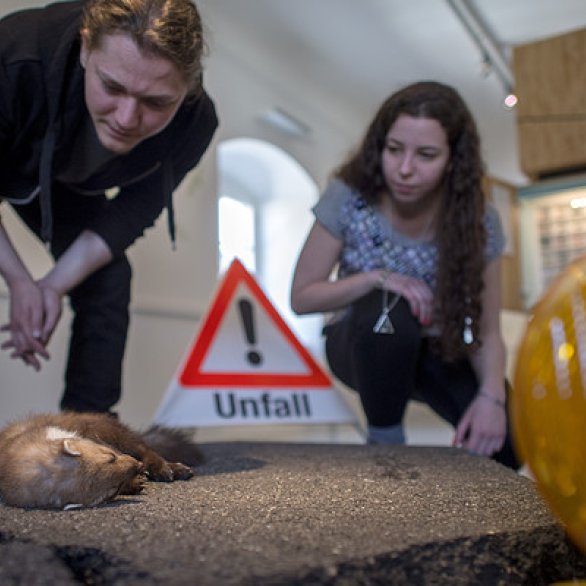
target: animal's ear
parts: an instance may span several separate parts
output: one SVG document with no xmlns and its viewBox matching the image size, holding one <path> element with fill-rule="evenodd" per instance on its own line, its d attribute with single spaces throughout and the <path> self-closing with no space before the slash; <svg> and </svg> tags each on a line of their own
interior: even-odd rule
<svg viewBox="0 0 586 586">
<path fill-rule="evenodd" d="M 70 439 L 66 439 L 64 440 L 63 441 L 63 452 L 64 454 L 76 457 L 77 456 L 81 456 L 81 452 L 77 449 L 74 446 Z"/>
</svg>

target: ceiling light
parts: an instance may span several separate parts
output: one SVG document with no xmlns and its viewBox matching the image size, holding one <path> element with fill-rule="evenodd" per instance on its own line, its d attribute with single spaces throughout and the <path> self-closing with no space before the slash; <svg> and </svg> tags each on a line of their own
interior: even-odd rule
<svg viewBox="0 0 586 586">
<path fill-rule="evenodd" d="M 303 137 L 309 134 L 311 130 L 309 126 L 293 116 L 289 114 L 279 107 L 275 107 L 262 114 L 261 119 L 263 122 L 280 131 L 293 136 L 299 137 Z"/>
<path fill-rule="evenodd" d="M 573 209 L 585 208 L 586 206 L 586 198 L 575 198 L 571 200 L 570 205 Z"/>
<path fill-rule="evenodd" d="M 509 93 L 504 99 L 504 103 L 505 107 L 509 109 L 513 109 L 517 104 L 518 100 L 517 96 L 513 93 Z"/>
</svg>

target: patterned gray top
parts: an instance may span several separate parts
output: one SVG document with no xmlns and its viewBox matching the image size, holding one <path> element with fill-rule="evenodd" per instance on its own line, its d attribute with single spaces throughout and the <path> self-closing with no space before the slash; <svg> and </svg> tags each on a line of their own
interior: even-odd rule
<svg viewBox="0 0 586 586">
<path fill-rule="evenodd" d="M 356 273 L 382 268 L 417 278 L 426 282 L 431 289 L 435 291 L 438 253 L 436 241 L 423 242 L 406 237 L 393 228 L 381 212 L 367 203 L 359 193 L 339 180 L 335 180 L 330 183 L 313 209 L 316 219 L 336 238 L 344 242 L 339 261 L 338 278 Z M 486 257 L 487 262 L 500 256 L 504 250 L 505 241 L 500 219 L 494 206 L 487 204 L 486 209 L 485 223 L 487 231 Z"/>
</svg>

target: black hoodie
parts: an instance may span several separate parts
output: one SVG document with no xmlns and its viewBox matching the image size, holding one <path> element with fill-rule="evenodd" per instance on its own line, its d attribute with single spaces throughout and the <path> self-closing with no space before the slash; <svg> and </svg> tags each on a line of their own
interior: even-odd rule
<svg viewBox="0 0 586 586">
<path fill-rule="evenodd" d="M 213 103 L 205 92 L 184 102 L 173 119 L 163 131 L 139 144 L 128 154 L 113 157 L 101 170 L 77 185 L 63 185 L 55 179 L 66 171 L 78 128 L 89 117 L 84 98 L 84 71 L 80 63 L 80 30 L 83 1 L 56 3 L 43 8 L 20 11 L 0 20 L 0 200 L 5 199 L 15 205 L 26 203 L 39 196 L 43 222 L 42 238 L 50 242 L 52 231 L 51 192 L 63 188 L 78 192 L 82 198 L 89 194 L 103 194 L 105 190 L 115 187 L 119 188 L 118 195 L 107 202 L 85 227 L 101 236 L 115 257 L 120 254 L 153 223 L 167 205 L 170 235 L 174 241 L 172 193 L 188 171 L 196 165 L 209 145 L 218 123 Z"/>
</svg>

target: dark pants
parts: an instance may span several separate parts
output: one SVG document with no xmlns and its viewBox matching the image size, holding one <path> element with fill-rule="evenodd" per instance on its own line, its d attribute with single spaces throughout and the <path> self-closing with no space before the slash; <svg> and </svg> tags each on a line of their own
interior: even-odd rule
<svg viewBox="0 0 586 586">
<path fill-rule="evenodd" d="M 131 282 L 131 268 L 126 256 L 122 255 L 91 275 L 68 293 L 74 316 L 72 323 L 68 359 L 65 376 L 65 387 L 60 406 L 65 410 L 106 412 L 121 398 L 122 367 L 129 321 L 128 307 L 130 302 Z M 53 195 L 53 235 L 50 245 L 51 254 L 57 260 L 85 227 L 87 223 L 105 202 L 103 197 L 90 197 L 54 188 Z M 25 206 L 13 205 L 14 209 L 32 231 L 39 237 L 40 231 L 40 212 L 38 199 Z"/>
<path fill-rule="evenodd" d="M 344 320 L 325 327 L 327 360 L 332 371 L 344 384 L 358 392 L 369 426 L 388 427 L 401 423 L 409 400 L 413 399 L 425 402 L 443 419 L 455 427 L 477 393 L 478 383 L 476 376 L 468 360 L 452 363 L 445 363 L 438 354 L 431 349 L 429 339 L 421 335 L 421 327 L 412 314 L 406 300 L 400 299 L 389 316 L 396 331 L 392 334 L 375 334 L 372 330 L 381 310 L 381 291 L 374 291 L 354 303 L 350 313 Z M 513 468 L 519 468 L 513 449 L 510 430 L 502 450 L 494 456 L 495 460 Z"/>
</svg>

